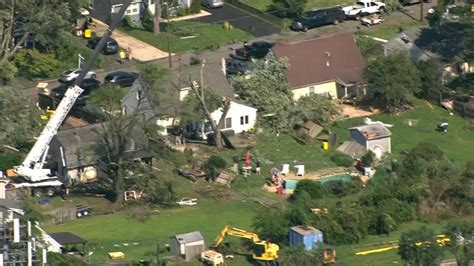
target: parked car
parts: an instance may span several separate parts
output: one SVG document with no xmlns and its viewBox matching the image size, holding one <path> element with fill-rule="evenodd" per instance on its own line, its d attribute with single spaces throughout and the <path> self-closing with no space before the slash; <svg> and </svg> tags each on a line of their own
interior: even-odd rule
<svg viewBox="0 0 474 266">
<path fill-rule="evenodd" d="M 117 72 L 112 72 L 106 75 L 104 79 L 105 84 L 109 83 L 116 84 L 122 87 L 124 87 L 131 86 L 136 79 L 137 79 L 138 75 L 137 73 L 133 73 L 121 71 L 115 71 Z"/>
<path fill-rule="evenodd" d="M 114 54 L 118 52 L 119 48 L 119 46 L 116 40 L 112 38 L 109 37 L 109 38 L 104 46 L 101 51 L 102 53 L 107 54 Z M 92 48 L 90 49 L 95 49 L 102 37 L 97 37 L 90 39 L 87 43 L 87 47 Z"/>
<path fill-rule="evenodd" d="M 201 3 L 202 5 L 207 7 L 210 8 L 214 8 L 223 7 L 224 5 L 224 0 L 202 0 Z"/>
<path fill-rule="evenodd" d="M 244 61 L 236 59 L 231 59 L 226 61 L 226 71 L 227 75 L 244 74 L 248 74 L 251 70 L 250 66 Z"/>
<path fill-rule="evenodd" d="M 256 41 L 249 45 L 245 44 L 244 47 L 236 49 L 235 52 L 235 56 L 233 57 L 243 60 L 245 60 L 260 59 L 265 57 L 273 46 L 274 44 L 269 42 L 263 41 Z"/>
<path fill-rule="evenodd" d="M 339 5 L 334 7 L 326 8 L 307 12 L 300 17 L 293 20 L 291 25 L 291 29 L 297 31 L 306 31 L 309 29 L 329 24 L 337 24 L 342 21 L 346 19 L 345 13 Z"/>
<path fill-rule="evenodd" d="M 347 18 L 350 18 L 358 20 L 362 17 L 365 16 L 376 13 L 380 13 L 385 11 L 385 7 L 386 5 L 384 3 L 371 0 L 360 0 L 355 3 L 355 5 L 344 7 L 342 8 Z"/>
<path fill-rule="evenodd" d="M 97 80 L 92 78 L 88 78 L 83 80 L 79 86 L 84 90 L 80 96 L 84 96 L 90 94 L 91 92 L 100 88 L 100 81 Z M 74 82 L 74 80 L 71 81 L 63 83 L 58 87 L 53 89 L 52 92 L 53 90 L 52 96 L 58 97 L 62 98 L 67 90 Z"/>
</svg>

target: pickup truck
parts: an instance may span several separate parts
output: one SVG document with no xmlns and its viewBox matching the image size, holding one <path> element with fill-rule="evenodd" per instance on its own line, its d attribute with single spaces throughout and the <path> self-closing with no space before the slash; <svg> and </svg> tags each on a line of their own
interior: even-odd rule
<svg viewBox="0 0 474 266">
<path fill-rule="evenodd" d="M 361 0 L 356 2 L 356 4 L 351 6 L 343 7 L 343 11 L 345 12 L 346 17 L 351 18 L 358 20 L 362 17 L 368 15 L 376 13 L 380 13 L 385 11 L 385 5 L 384 3 L 371 0 Z"/>
<path fill-rule="evenodd" d="M 268 54 L 269 50 L 273 47 L 273 43 L 262 41 L 257 41 L 249 45 L 245 43 L 244 47 L 236 49 L 234 58 L 235 57 L 242 60 L 246 60 L 259 59 L 263 58 Z"/>
</svg>

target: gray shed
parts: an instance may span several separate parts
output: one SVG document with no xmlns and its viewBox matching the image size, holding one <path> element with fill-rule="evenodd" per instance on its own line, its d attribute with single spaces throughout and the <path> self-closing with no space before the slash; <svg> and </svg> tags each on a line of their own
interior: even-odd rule
<svg viewBox="0 0 474 266">
<path fill-rule="evenodd" d="M 170 248 L 172 255 L 177 257 L 183 259 L 188 262 L 197 257 L 206 249 L 204 239 L 202 235 L 199 231 L 195 231 L 189 233 L 176 235 L 170 238 Z"/>
</svg>

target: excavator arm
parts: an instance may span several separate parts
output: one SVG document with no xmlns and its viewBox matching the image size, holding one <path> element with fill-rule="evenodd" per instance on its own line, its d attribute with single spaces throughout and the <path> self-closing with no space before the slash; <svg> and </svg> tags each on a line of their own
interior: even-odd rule
<svg viewBox="0 0 474 266">
<path fill-rule="evenodd" d="M 277 244 L 271 243 L 267 241 L 262 241 L 256 233 L 246 231 L 238 228 L 226 226 L 218 235 L 215 240 L 213 247 L 216 248 L 220 246 L 224 240 L 228 235 L 246 239 L 250 240 L 254 245 L 259 247 L 260 251 L 253 254 L 253 259 L 261 261 L 273 261 L 278 259 L 278 255 L 279 247 Z"/>
</svg>

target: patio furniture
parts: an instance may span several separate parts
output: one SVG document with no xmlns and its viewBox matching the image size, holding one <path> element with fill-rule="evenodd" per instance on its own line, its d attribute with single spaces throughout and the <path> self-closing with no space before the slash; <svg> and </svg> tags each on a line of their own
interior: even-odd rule
<svg viewBox="0 0 474 266">
<path fill-rule="evenodd" d="M 290 169 L 290 165 L 288 164 L 283 164 L 283 167 L 281 173 L 282 175 L 287 176 L 289 173 Z"/>
<path fill-rule="evenodd" d="M 305 171 L 304 169 L 304 165 L 296 165 L 295 167 L 296 171 L 296 175 L 299 176 L 304 176 Z"/>
</svg>

